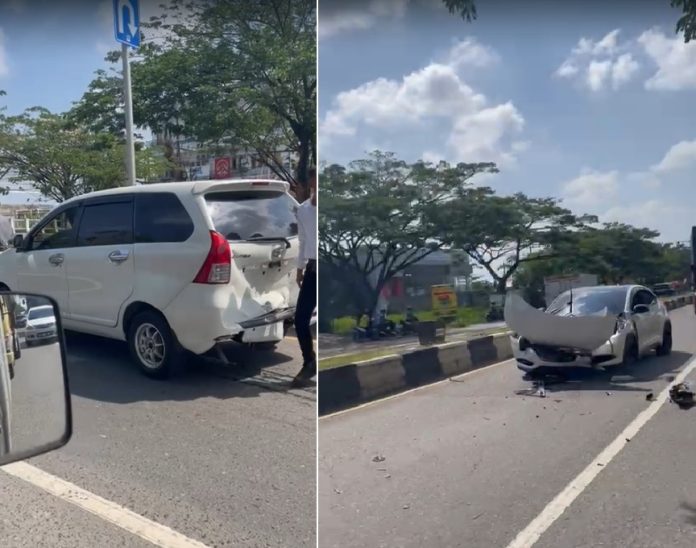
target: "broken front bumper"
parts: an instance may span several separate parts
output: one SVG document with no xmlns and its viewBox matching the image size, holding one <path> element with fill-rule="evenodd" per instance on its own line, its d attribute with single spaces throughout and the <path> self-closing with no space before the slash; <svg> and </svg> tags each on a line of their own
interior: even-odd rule
<svg viewBox="0 0 696 548">
<path fill-rule="evenodd" d="M 530 372 L 541 368 L 546 369 L 552 369 L 569 367 L 599 368 L 621 364 L 623 357 L 624 336 L 615 336 L 591 353 L 582 350 L 530 343 L 523 337 L 511 336 L 511 344 L 513 353 L 518 369 L 526 372 Z"/>
</svg>

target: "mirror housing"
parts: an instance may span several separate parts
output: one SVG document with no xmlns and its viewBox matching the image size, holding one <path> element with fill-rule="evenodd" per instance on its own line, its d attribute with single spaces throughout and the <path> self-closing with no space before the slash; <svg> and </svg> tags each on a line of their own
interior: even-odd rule
<svg viewBox="0 0 696 548">
<path fill-rule="evenodd" d="M 644 304 L 638 304 L 633 307 L 632 313 L 637 314 L 643 314 L 649 312 L 650 310 L 649 306 L 648 306 Z"/>
<path fill-rule="evenodd" d="M 67 375 L 64 338 L 58 305 L 49 297 L 2 291 L 0 295 L 0 466 L 28 458 L 60 448 L 70 440 L 72 433 L 72 410 Z"/>
<path fill-rule="evenodd" d="M 21 249 L 24 243 L 24 239 L 23 235 L 19 234 L 17 234 L 13 237 L 12 244 L 15 249 Z"/>
</svg>

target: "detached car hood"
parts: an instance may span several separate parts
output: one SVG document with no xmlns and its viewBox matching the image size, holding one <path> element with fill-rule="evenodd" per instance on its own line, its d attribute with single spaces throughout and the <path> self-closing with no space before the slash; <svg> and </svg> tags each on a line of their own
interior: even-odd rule
<svg viewBox="0 0 696 548">
<path fill-rule="evenodd" d="M 608 314 L 587 316 L 566 316 L 554 315 L 535 309 L 517 294 L 511 293 L 506 298 L 504 313 L 506 323 L 512 330 L 535 344 L 577 349 L 591 352 L 608 341 L 615 331 L 617 316 Z"/>
</svg>

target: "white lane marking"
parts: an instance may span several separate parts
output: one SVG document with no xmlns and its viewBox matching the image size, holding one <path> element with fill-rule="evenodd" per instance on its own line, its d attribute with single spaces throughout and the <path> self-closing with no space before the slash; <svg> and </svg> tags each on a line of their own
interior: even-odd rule
<svg viewBox="0 0 696 548">
<path fill-rule="evenodd" d="M 628 444 L 627 439 L 633 439 L 637 434 L 657 413 L 668 400 L 670 387 L 674 384 L 682 382 L 696 367 L 696 358 L 693 358 L 668 386 L 660 392 L 656 399 L 633 420 L 595 459 L 553 499 L 529 525 L 519 533 L 506 548 L 530 548 L 537 542 L 542 535 L 565 511 L 573 502 L 623 449 Z"/>
<path fill-rule="evenodd" d="M 372 401 L 367 402 L 357 406 L 325 415 L 319 417 L 319 421 L 353 412 L 374 405 L 383 403 L 390 400 L 402 397 L 415 392 L 436 387 L 449 382 L 453 379 L 463 378 L 496 367 L 514 362 L 515 361 L 509 359 L 504 361 L 495 363 L 485 366 L 432 383 L 410 389 L 406 391 Z M 319 391 L 321 389 L 319 382 Z"/>
<path fill-rule="evenodd" d="M 208 548 L 203 543 L 189 538 L 161 524 L 157 523 L 137 514 L 132 511 L 113 502 L 107 500 L 25 462 L 16 462 L 2 467 L 3 471 L 13 476 L 23 480 L 63 500 L 73 504 L 159 547 L 166 548 Z"/>
</svg>

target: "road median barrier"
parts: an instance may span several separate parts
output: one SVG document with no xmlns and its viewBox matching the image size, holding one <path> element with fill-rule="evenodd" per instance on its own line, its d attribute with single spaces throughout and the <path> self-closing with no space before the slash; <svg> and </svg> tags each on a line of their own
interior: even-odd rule
<svg viewBox="0 0 696 548">
<path fill-rule="evenodd" d="M 464 341 L 439 344 L 402 353 L 379 357 L 319 371 L 319 414 L 324 415 L 431 383 L 513 358 L 509 336 L 509 332 L 474 338 Z M 686 295 L 663 301 L 669 311 L 694 303 L 694 295 Z"/>
</svg>

